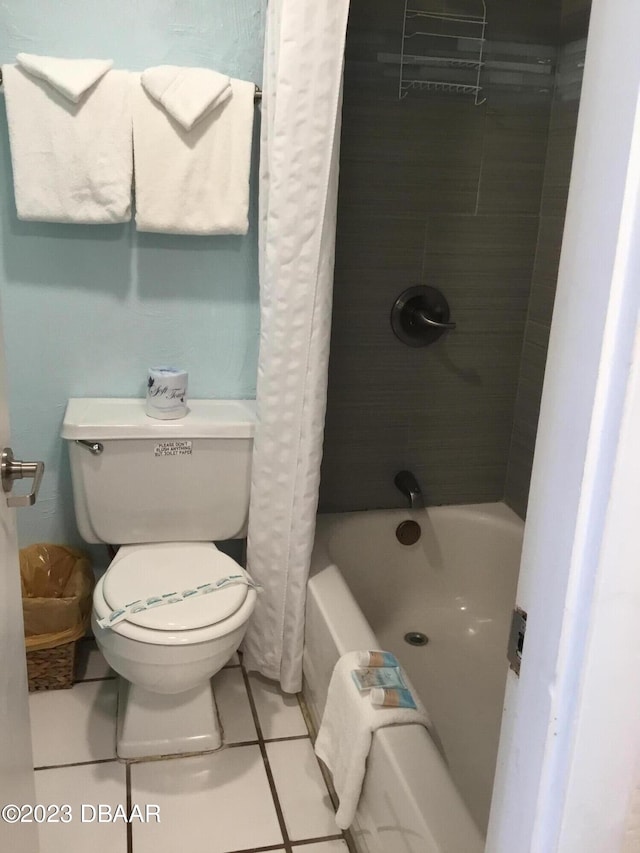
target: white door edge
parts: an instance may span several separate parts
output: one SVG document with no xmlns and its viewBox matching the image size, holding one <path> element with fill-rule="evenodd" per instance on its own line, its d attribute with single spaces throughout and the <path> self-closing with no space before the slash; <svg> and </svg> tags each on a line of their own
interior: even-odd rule
<svg viewBox="0 0 640 853">
<path fill-rule="evenodd" d="M 640 235 L 638 217 L 640 139 L 637 110 L 640 87 L 640 7 L 636 0 L 594 0 L 572 175 L 522 559 L 517 602 L 529 615 L 520 681 L 509 673 L 492 811 L 486 853 L 554 853 L 614 853 L 622 844 L 624 818 L 631 793 L 630 768 L 636 766 L 640 716 L 620 712 L 623 702 L 640 711 L 640 687 L 635 676 L 625 679 L 624 689 L 612 690 L 609 676 L 621 662 L 611 657 L 625 635 L 640 648 L 623 616 L 637 592 L 639 559 L 623 565 L 612 561 L 612 554 L 630 556 L 638 547 L 623 495 L 630 493 L 637 470 L 628 462 L 635 457 L 630 441 L 637 376 L 631 372 L 640 293 Z M 621 615 L 615 636 L 602 634 L 611 617 L 611 594 Z M 607 749 L 593 748 L 596 720 Z M 636 651 L 618 649 L 630 666 Z"/>
<path fill-rule="evenodd" d="M 34 805 L 35 796 L 35 779 L 33 765 L 29 711 L 26 664 L 15 510 L 8 507 L 5 492 L 0 488 L 0 810 L 8 806 Z M 16 812 L 10 808 L 8 812 L 0 812 L 0 850 L 10 850 L 14 853 L 38 853 L 38 832 L 36 823 L 12 822 Z M 7 398 L 2 318 L 0 313 L 0 450 L 10 445 L 10 431 Z M 15 449 L 22 454 L 23 447 L 16 445 Z"/>
</svg>

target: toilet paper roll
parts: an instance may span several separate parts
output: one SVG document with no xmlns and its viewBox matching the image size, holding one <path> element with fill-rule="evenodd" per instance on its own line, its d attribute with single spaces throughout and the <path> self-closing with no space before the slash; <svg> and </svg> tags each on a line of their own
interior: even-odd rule
<svg viewBox="0 0 640 853">
<path fill-rule="evenodd" d="M 187 414 L 187 394 L 188 376 L 187 372 L 171 367 L 157 367 L 149 369 L 146 402 L 146 415 L 158 419 L 175 419 L 183 417 Z"/>
</svg>

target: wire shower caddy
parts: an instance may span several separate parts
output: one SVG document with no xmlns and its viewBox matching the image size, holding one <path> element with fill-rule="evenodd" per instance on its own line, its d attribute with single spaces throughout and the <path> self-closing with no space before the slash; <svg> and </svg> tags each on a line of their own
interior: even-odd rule
<svg viewBox="0 0 640 853">
<path fill-rule="evenodd" d="M 486 2 L 482 0 L 482 15 L 473 15 L 462 12 L 419 9 L 410 7 L 409 3 L 417 0 L 405 0 L 399 75 L 399 98 L 403 100 L 411 90 L 431 91 L 452 94 L 473 95 L 475 104 L 480 105 L 487 99 L 482 96 L 481 78 L 487 21 Z M 408 50 L 415 45 L 419 47 L 412 52 Z M 445 79 L 448 73 L 453 79 Z M 440 43 L 442 48 L 434 47 Z"/>
</svg>

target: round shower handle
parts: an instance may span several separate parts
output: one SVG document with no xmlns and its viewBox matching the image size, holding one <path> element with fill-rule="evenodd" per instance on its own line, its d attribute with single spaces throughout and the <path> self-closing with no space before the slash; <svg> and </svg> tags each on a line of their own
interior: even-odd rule
<svg viewBox="0 0 640 853">
<path fill-rule="evenodd" d="M 414 308 L 417 319 L 419 323 L 423 323 L 430 327 L 445 330 L 452 330 L 456 328 L 456 322 L 449 321 L 445 322 L 436 321 L 426 315 L 424 309 Z"/>
<path fill-rule="evenodd" d="M 390 318 L 392 330 L 399 340 L 411 347 L 424 347 L 434 342 L 446 332 L 456 328 L 456 323 L 451 320 L 448 302 L 442 293 L 435 288 L 427 285 L 415 285 L 402 292 L 393 304 Z"/>
</svg>

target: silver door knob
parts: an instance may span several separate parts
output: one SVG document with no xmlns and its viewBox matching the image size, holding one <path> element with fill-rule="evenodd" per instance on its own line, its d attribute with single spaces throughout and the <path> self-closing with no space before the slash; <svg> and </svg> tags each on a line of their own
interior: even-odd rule
<svg viewBox="0 0 640 853">
<path fill-rule="evenodd" d="M 12 507 L 18 507 L 31 506 L 35 504 L 43 476 L 45 467 L 44 462 L 24 462 L 15 460 L 12 449 L 8 447 L 2 451 L 0 462 L 0 477 L 4 493 L 11 492 L 15 479 L 33 479 L 32 491 L 25 495 L 7 497 L 7 506 Z"/>
</svg>

